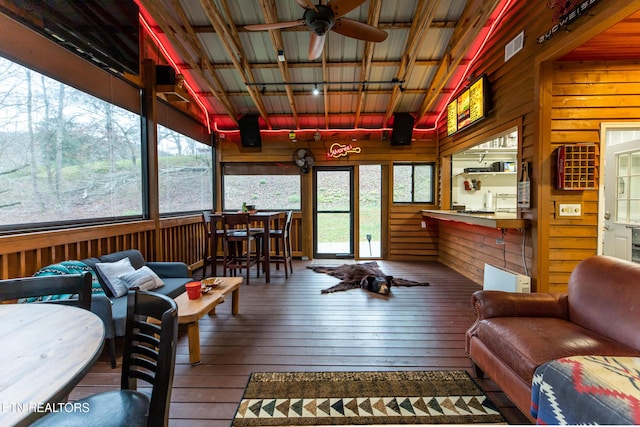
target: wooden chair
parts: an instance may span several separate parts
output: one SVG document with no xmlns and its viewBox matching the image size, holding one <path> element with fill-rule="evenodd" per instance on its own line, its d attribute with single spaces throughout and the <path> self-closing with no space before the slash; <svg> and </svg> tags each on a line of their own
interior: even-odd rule
<svg viewBox="0 0 640 427">
<path fill-rule="evenodd" d="M 207 268 L 210 264 L 212 271 L 210 276 L 215 276 L 217 272 L 217 262 L 223 262 L 223 255 L 218 256 L 217 253 L 218 243 L 219 239 L 222 240 L 224 230 L 217 227 L 215 222 L 212 219 L 212 215 L 211 211 L 202 211 L 202 218 L 204 229 L 205 239 L 202 277 L 207 278 Z"/>
<path fill-rule="evenodd" d="M 76 407 L 90 410 L 51 412 L 36 421 L 32 426 L 53 426 L 57 425 L 72 426 L 139 426 L 156 427 L 168 425 L 170 402 L 174 372 L 178 331 L 177 306 L 173 299 L 157 293 L 140 291 L 130 291 L 128 295 L 126 330 L 124 340 L 124 354 L 121 378 L 121 389 L 103 392 L 75 401 Z M 137 390 L 138 378 L 151 385 L 150 395 Z"/>
<path fill-rule="evenodd" d="M 247 213 L 222 214 L 224 255 L 223 266 L 224 276 L 228 275 L 226 270 L 230 270 L 234 276 L 237 269 L 246 269 L 246 284 L 250 285 L 250 270 L 253 265 L 257 266 L 257 277 L 259 277 L 259 263 L 264 263 L 264 258 L 262 255 L 262 244 L 261 240 L 263 232 L 251 230 L 250 215 Z M 254 248 L 252 251 L 252 244 L 254 244 Z"/>
<path fill-rule="evenodd" d="M 62 304 L 80 307 L 90 311 L 92 302 L 91 293 L 92 282 L 90 273 L 86 272 L 81 274 L 74 274 L 50 276 L 42 276 L 0 280 L 0 301 L 17 300 L 22 298 L 37 297 L 44 297 L 69 294 L 74 297 L 68 299 L 44 300 L 41 302 Z"/>
<path fill-rule="evenodd" d="M 284 264 L 285 278 L 288 278 L 288 270 L 293 274 L 292 263 L 292 248 L 290 236 L 290 232 L 292 223 L 292 217 L 293 211 L 287 210 L 284 224 L 282 228 L 270 231 L 270 238 L 275 240 L 275 255 L 270 257 L 270 261 L 276 265 L 276 269 L 278 269 L 280 264 Z M 282 254 L 280 254 L 280 246 L 282 246 Z"/>
</svg>

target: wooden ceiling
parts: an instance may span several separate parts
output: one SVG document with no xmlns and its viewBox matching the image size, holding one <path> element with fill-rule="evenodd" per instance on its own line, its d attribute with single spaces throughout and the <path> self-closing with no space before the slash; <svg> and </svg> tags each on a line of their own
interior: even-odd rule
<svg viewBox="0 0 640 427">
<path fill-rule="evenodd" d="M 583 45 L 575 49 L 570 53 L 562 58 L 562 60 L 575 61 L 630 60 L 640 60 L 640 10 L 627 18 L 601 33 Z"/>
<path fill-rule="evenodd" d="M 307 59 L 312 34 L 305 26 L 249 32 L 244 26 L 250 25 L 301 20 L 307 0 L 136 0 L 141 8 L 142 15 L 194 90 L 217 130 L 237 130 L 239 117 L 249 114 L 258 114 L 262 130 L 381 130 L 391 127 L 395 113 L 410 113 L 415 119 L 415 131 L 431 129 L 462 78 L 471 58 L 501 11 L 518 4 L 511 0 L 403 0 L 393 1 L 371 0 L 329 0 L 328 5 L 345 4 L 351 9 L 344 17 L 384 30 L 389 36 L 381 43 L 365 42 L 333 32 L 328 33 L 321 56 L 314 60 Z M 640 57 L 640 36 L 637 32 L 640 14 L 635 14 L 564 57 L 565 60 L 636 59 Z M 313 87 L 319 88 L 320 96 L 311 95 Z M 284 53 L 285 61 L 278 60 L 278 52 Z"/>
</svg>

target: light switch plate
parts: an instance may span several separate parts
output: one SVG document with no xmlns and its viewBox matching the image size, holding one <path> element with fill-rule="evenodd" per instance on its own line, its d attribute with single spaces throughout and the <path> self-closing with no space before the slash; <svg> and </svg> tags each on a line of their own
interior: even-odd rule
<svg viewBox="0 0 640 427">
<path fill-rule="evenodd" d="M 562 217 L 578 217 L 582 215 L 581 205 L 580 203 L 574 204 L 569 204 L 561 203 L 558 207 L 558 215 Z"/>
</svg>

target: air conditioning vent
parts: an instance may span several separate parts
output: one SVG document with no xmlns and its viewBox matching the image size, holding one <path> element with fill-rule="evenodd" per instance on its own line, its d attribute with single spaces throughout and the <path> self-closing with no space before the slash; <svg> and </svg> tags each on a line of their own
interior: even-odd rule
<svg viewBox="0 0 640 427">
<path fill-rule="evenodd" d="M 505 46 L 505 63 L 511 58 L 518 52 L 523 49 L 524 34 L 524 30 Z"/>
</svg>

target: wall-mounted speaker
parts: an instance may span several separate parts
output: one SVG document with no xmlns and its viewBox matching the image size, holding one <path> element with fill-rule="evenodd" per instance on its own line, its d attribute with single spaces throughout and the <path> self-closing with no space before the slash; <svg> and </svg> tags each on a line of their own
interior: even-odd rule
<svg viewBox="0 0 640 427">
<path fill-rule="evenodd" d="M 259 116 L 255 114 L 248 114 L 250 115 L 245 115 L 238 120 L 240 132 L 242 147 L 261 147 L 261 140 L 260 129 L 258 120 Z"/>
<path fill-rule="evenodd" d="M 413 127 L 414 125 L 414 117 L 409 113 L 394 113 L 394 119 L 391 137 L 390 141 L 392 146 L 407 146 L 411 144 Z"/>
<path fill-rule="evenodd" d="M 176 75 L 175 71 L 172 66 L 166 65 L 156 65 L 156 85 L 176 85 Z"/>
</svg>

